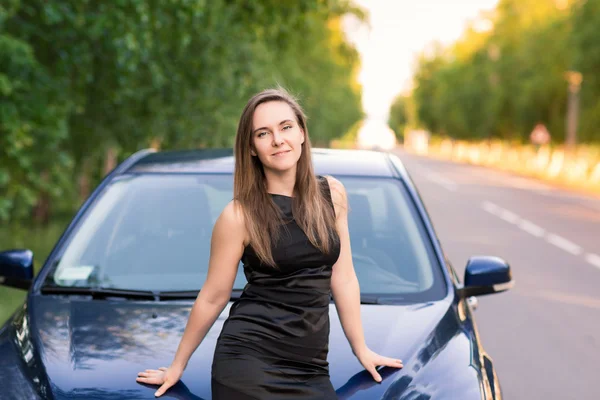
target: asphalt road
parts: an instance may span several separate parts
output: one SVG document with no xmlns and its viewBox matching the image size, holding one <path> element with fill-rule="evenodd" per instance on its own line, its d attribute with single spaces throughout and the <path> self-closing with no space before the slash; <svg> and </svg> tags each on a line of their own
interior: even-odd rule
<svg viewBox="0 0 600 400">
<path fill-rule="evenodd" d="M 558 189 L 537 181 L 486 168 L 437 160 L 413 155 L 398 149 L 399 155 L 417 185 L 445 251 L 461 278 L 467 261 L 471 255 L 493 255 L 502 257 L 510 263 L 516 285 L 509 292 L 479 297 L 476 319 L 485 349 L 493 359 L 499 375 L 505 399 L 600 400 L 600 199 Z"/>
</svg>

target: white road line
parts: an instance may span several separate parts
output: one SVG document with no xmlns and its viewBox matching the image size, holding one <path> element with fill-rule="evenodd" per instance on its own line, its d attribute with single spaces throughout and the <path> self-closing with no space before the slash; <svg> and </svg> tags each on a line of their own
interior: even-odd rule
<svg viewBox="0 0 600 400">
<path fill-rule="evenodd" d="M 484 210 L 510 223 L 514 224 L 520 221 L 520 217 L 514 213 L 508 210 L 502 208 L 493 203 L 488 201 L 484 201 L 481 205 Z"/>
<path fill-rule="evenodd" d="M 543 237 L 545 233 L 545 230 L 537 225 L 527 220 L 523 219 L 518 223 L 518 227 L 524 231 L 534 236 L 539 237 Z"/>
<path fill-rule="evenodd" d="M 494 215 L 509 223 L 515 224 L 522 230 L 536 237 L 545 237 L 547 242 L 573 255 L 578 256 L 583 253 L 583 248 L 563 237 L 552 233 L 548 233 L 541 227 L 528 220 L 523 219 L 516 214 L 493 203 L 486 200 L 481 203 L 481 207 L 486 211 L 493 215 Z M 600 269 L 600 255 L 592 253 L 587 253 L 585 256 L 585 260 L 592 265 Z"/>
<path fill-rule="evenodd" d="M 484 201 L 483 203 L 482 201 L 482 208 L 486 211 L 494 215 L 499 215 L 499 211 L 500 209 L 497 205 L 493 203 L 488 201 Z"/>
<path fill-rule="evenodd" d="M 504 209 L 500 213 L 499 217 L 504 220 L 510 223 L 515 224 L 520 220 L 519 216 L 509 211 Z"/>
<path fill-rule="evenodd" d="M 437 184 L 443 187 L 448 190 L 453 191 L 457 191 L 458 187 L 458 185 L 454 182 L 442 176 L 432 172 L 427 172 L 425 175 L 428 180 Z"/>
<path fill-rule="evenodd" d="M 574 243 L 558 235 L 550 233 L 546 235 L 546 240 L 557 247 L 574 255 L 580 255 L 583 251 L 581 247 Z"/>
<path fill-rule="evenodd" d="M 592 253 L 587 253 L 589 254 L 586 254 L 585 258 L 587 262 L 598 268 L 600 268 L 600 256 L 596 254 Z"/>
</svg>

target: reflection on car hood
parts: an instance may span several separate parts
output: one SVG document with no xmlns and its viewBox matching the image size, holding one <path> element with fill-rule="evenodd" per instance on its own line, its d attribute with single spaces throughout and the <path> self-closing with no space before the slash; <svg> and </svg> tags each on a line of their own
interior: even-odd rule
<svg viewBox="0 0 600 400">
<path fill-rule="evenodd" d="M 55 399 L 92 398 L 96 399 L 153 398 L 156 386 L 138 384 L 135 379 L 139 371 L 169 365 L 177 348 L 192 305 L 190 301 L 170 302 L 91 300 L 76 297 L 46 296 L 31 296 L 25 319 L 16 322 L 13 340 L 19 350 L 17 356 L 24 360 L 23 372 L 40 392 L 52 392 Z M 331 327 L 329 357 L 331 379 L 340 399 L 445 399 L 451 389 L 461 388 L 462 399 L 479 398 L 478 372 L 472 359 L 470 340 L 461 329 L 455 310 L 449 302 L 440 302 L 404 306 L 392 305 L 362 305 L 361 312 L 367 343 L 372 350 L 383 355 L 403 359 L 405 367 L 401 370 L 388 368 L 380 371 L 385 380 L 379 385 L 364 370 L 352 353 L 339 322 L 334 304 L 330 306 Z M 228 305 L 191 359 L 181 381 L 170 392 L 171 398 L 210 400 L 210 370 L 216 340 L 229 311 Z"/>
</svg>

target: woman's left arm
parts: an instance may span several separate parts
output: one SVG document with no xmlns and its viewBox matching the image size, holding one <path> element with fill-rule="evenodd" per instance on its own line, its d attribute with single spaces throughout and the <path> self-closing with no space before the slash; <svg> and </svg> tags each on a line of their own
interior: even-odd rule
<svg viewBox="0 0 600 400">
<path fill-rule="evenodd" d="M 359 283 L 355 273 L 352 258 L 348 225 L 348 204 L 346 192 L 343 184 L 334 178 L 327 176 L 336 214 L 336 226 L 340 241 L 341 248 L 339 257 L 333 268 L 331 284 L 332 293 L 340 321 L 345 334 L 355 355 L 366 370 L 370 372 L 377 382 L 381 382 L 381 377 L 375 368 L 380 366 L 403 368 L 401 360 L 382 356 L 370 350 L 366 344 L 360 314 L 360 292 Z"/>
</svg>

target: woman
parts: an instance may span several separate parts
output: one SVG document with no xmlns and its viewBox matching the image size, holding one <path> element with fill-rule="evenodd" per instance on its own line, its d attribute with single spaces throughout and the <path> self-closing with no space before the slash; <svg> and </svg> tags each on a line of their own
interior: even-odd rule
<svg viewBox="0 0 600 400">
<path fill-rule="evenodd" d="M 335 399 L 336 395 L 330 380 L 327 360 L 329 331 L 329 302 L 332 293 L 344 332 L 356 357 L 377 382 L 381 381 L 376 366 L 402 367 L 402 361 L 377 355 L 367 347 L 361 326 L 359 285 L 353 268 L 347 220 L 348 205 L 344 186 L 333 177 L 315 177 L 313 170 L 305 115 L 295 99 L 282 89 L 270 89 L 251 97 L 243 112 L 238 127 L 235 146 L 234 198 L 225 208 L 214 225 L 207 279 L 192 308 L 187 325 L 171 366 L 139 373 L 137 382 L 161 385 L 155 395 L 160 396 L 180 379 L 189 359 L 229 300 L 238 264 L 241 259 L 248 282 L 241 297 L 232 306 L 217 342 L 213 361 L 211 386 L 213 399 Z"/>
</svg>

